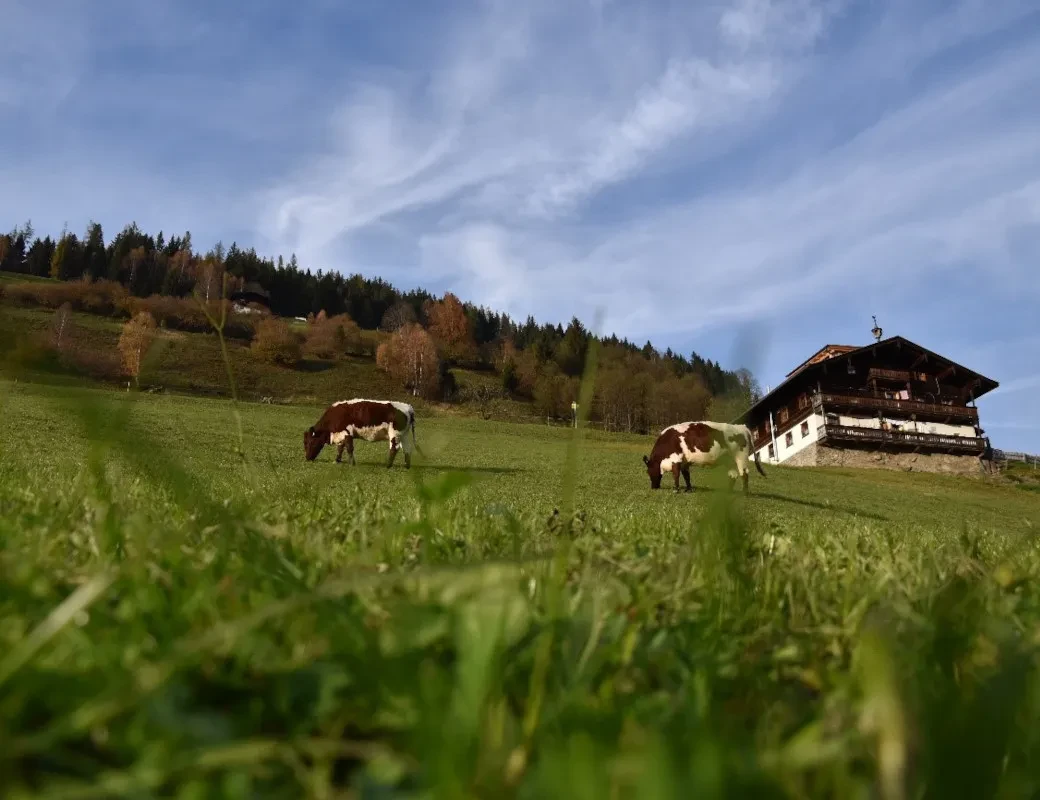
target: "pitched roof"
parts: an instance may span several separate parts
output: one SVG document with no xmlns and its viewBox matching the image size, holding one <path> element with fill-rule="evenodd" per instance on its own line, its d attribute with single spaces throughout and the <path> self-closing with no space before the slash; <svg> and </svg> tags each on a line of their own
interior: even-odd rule
<svg viewBox="0 0 1040 800">
<path fill-rule="evenodd" d="M 974 375 L 980 383 L 978 390 L 974 395 L 976 399 L 998 387 L 999 383 L 901 336 L 895 336 L 859 347 L 840 345 L 827 345 L 786 376 L 785 380 L 764 396 L 756 403 L 743 412 L 735 421 L 742 423 L 757 410 L 766 405 L 770 399 L 790 386 L 796 378 L 815 372 L 825 363 L 844 360 L 877 348 L 882 348 L 894 345 L 911 347 L 960 372 Z M 829 348 L 836 350 L 833 354 L 826 354 Z"/>
<path fill-rule="evenodd" d="M 846 353 L 859 349 L 859 346 L 845 345 L 827 344 L 786 375 L 785 377 L 789 378 L 807 366 Z"/>
</svg>

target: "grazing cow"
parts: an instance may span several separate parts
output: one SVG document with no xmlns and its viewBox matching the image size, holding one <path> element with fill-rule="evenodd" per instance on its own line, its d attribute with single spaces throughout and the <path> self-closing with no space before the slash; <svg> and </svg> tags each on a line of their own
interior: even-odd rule
<svg viewBox="0 0 1040 800">
<path fill-rule="evenodd" d="M 413 446 L 418 449 L 415 436 L 415 415 L 412 405 L 393 401 L 380 401 L 360 399 L 353 399 L 335 402 L 327 408 L 317 423 L 304 433 L 306 459 L 313 462 L 326 444 L 335 444 L 338 448 L 336 462 L 341 462 L 343 451 L 347 452 L 350 464 L 355 464 L 354 453 L 354 438 L 360 438 L 369 441 L 388 441 L 390 450 L 387 467 L 391 467 L 399 449 L 403 449 L 406 468 L 410 468 L 410 459 Z"/>
<path fill-rule="evenodd" d="M 659 488 L 665 472 L 670 471 L 674 478 L 676 492 L 680 490 L 679 479 L 681 473 L 685 481 L 687 491 L 692 491 L 689 465 L 710 466 L 722 461 L 733 462 L 729 473 L 731 490 L 736 477 L 741 477 L 744 491 L 748 492 L 749 461 L 753 458 L 756 468 L 765 477 L 757 452 L 753 452 L 753 437 L 747 426 L 705 421 L 692 421 L 675 424 L 663 430 L 657 439 L 649 457 L 643 457 L 653 490 Z"/>
</svg>

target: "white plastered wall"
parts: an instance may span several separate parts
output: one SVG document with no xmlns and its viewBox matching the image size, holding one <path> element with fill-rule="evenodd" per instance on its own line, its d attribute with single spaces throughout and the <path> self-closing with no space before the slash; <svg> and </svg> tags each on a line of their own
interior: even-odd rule
<svg viewBox="0 0 1040 800">
<path fill-rule="evenodd" d="M 812 414 L 789 430 L 776 435 L 776 458 L 769 458 L 769 447 L 772 443 L 772 439 L 763 444 L 758 451 L 760 459 L 768 463 L 781 463 L 817 441 L 820 428 L 823 424 L 823 417 L 819 414 Z M 787 433 L 791 433 L 792 441 L 789 447 L 786 442 Z M 808 428 L 807 434 L 803 436 L 802 431 L 803 422 Z"/>
<path fill-rule="evenodd" d="M 897 426 L 901 431 L 952 436 L 963 436 L 972 437 L 976 435 L 974 426 L 969 424 L 949 424 L 925 421 L 919 421 L 915 422 L 910 420 L 886 417 L 886 421 L 893 426 Z M 840 425 L 850 427 L 856 427 L 878 429 L 882 426 L 877 416 L 869 417 L 843 415 L 838 415 Z"/>
</svg>

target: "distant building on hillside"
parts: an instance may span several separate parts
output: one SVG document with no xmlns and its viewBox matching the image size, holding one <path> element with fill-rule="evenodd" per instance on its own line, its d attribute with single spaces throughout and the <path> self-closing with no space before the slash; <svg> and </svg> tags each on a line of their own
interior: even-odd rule
<svg viewBox="0 0 1040 800">
<path fill-rule="evenodd" d="M 741 416 L 740 421 L 749 426 L 755 438 L 755 449 L 764 461 L 795 466 L 855 466 L 938 472 L 979 473 L 981 461 L 992 450 L 980 426 L 976 399 L 998 387 L 999 383 L 899 336 L 881 339 L 881 329 L 874 325 L 875 342 L 864 346 L 827 345 L 789 373 L 784 381 Z"/>
<path fill-rule="evenodd" d="M 239 313 L 270 314 L 270 294 L 259 283 L 251 282 L 245 284 L 241 290 L 231 294 L 229 298 L 233 305 L 233 309 Z"/>
</svg>

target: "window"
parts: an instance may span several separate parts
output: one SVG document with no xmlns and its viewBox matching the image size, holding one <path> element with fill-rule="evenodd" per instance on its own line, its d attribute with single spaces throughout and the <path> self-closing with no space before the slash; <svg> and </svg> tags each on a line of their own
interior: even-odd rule
<svg viewBox="0 0 1040 800">
<path fill-rule="evenodd" d="M 809 426 L 808 421 L 803 421 L 800 427 L 802 439 L 808 437 L 809 433 Z"/>
<path fill-rule="evenodd" d="M 775 459 L 775 451 L 774 446 L 771 442 L 768 446 L 768 457 L 771 459 Z"/>
<path fill-rule="evenodd" d="M 808 407 L 810 403 L 809 398 L 807 394 L 803 394 L 798 397 L 798 409 L 804 409 Z"/>
<path fill-rule="evenodd" d="M 785 445 L 789 448 L 793 446 L 793 436 L 790 431 L 785 434 Z"/>
<path fill-rule="evenodd" d="M 781 424 L 786 422 L 789 416 L 789 410 L 786 408 L 782 408 L 779 413 L 779 421 Z"/>
</svg>

